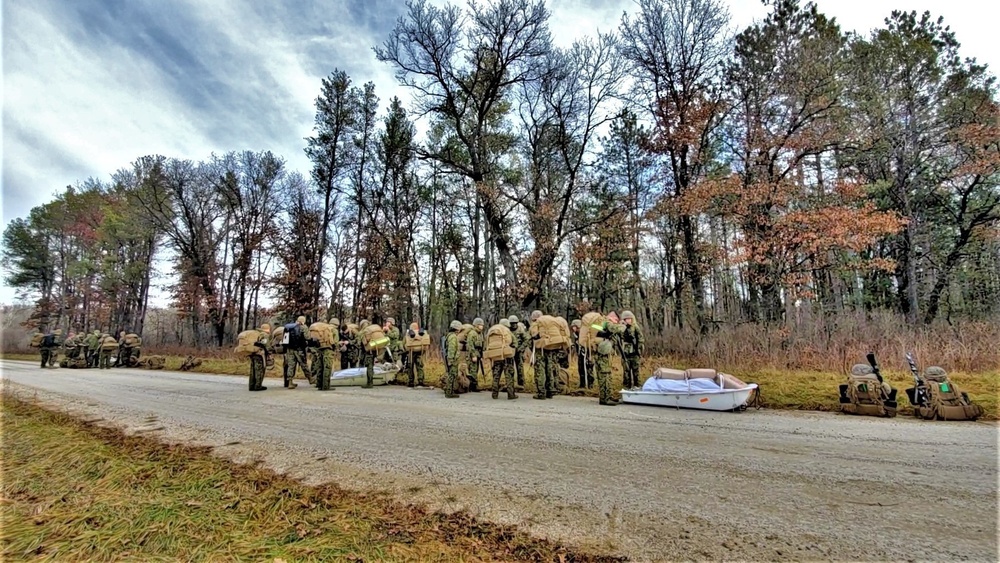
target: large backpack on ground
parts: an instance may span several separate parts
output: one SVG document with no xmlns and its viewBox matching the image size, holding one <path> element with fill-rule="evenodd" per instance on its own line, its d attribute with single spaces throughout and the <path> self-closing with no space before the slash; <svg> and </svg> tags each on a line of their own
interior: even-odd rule
<svg viewBox="0 0 1000 563">
<path fill-rule="evenodd" d="M 385 349 L 389 344 L 390 340 L 380 325 L 373 323 L 365 327 L 361 332 L 361 341 L 366 351 L 370 352 L 381 351 Z"/>
<path fill-rule="evenodd" d="M 259 347 L 255 346 L 263 334 L 260 330 L 250 329 L 239 333 L 237 337 L 237 342 L 234 350 L 234 354 L 240 357 L 247 358 L 257 354 L 262 351 Z"/>
<path fill-rule="evenodd" d="M 158 355 L 152 355 L 154 356 L 149 356 L 140 361 L 139 366 L 144 367 L 148 369 L 158 370 L 164 368 L 166 357 Z"/>
<path fill-rule="evenodd" d="M 285 345 L 285 330 L 284 326 L 279 326 L 271 331 L 272 348 L 275 354 L 283 354 L 286 352 Z"/>
<path fill-rule="evenodd" d="M 927 368 L 923 377 L 924 384 L 921 395 L 923 404 L 919 404 L 915 397 L 916 388 L 907 388 L 906 393 L 910 402 L 914 407 L 915 416 L 929 420 L 975 420 L 983 414 L 983 409 L 978 405 L 972 404 L 968 397 L 967 393 L 963 392 L 950 379 L 944 369 L 936 366 Z"/>
<path fill-rule="evenodd" d="M 119 349 L 119 345 L 118 341 L 114 337 L 109 335 L 106 335 L 102 337 L 100 344 L 100 349 L 105 352 L 116 351 Z"/>
<path fill-rule="evenodd" d="M 45 336 L 43 333 L 39 332 L 33 335 L 31 340 L 29 344 L 30 347 L 37 348 L 41 347 L 43 340 Z"/>
<path fill-rule="evenodd" d="M 467 341 L 469 333 L 475 328 L 470 324 L 463 324 L 461 329 L 457 332 L 457 337 L 459 345 L 459 350 L 463 352 L 467 351 Z"/>
<path fill-rule="evenodd" d="M 539 338 L 534 341 L 536 348 L 544 350 L 556 350 L 570 346 L 571 341 L 563 332 L 561 324 L 557 318 L 549 315 L 542 315 L 531 325 L 530 332 L 532 337 L 538 336 Z"/>
<path fill-rule="evenodd" d="M 415 331 L 407 330 L 404 337 L 404 349 L 408 352 L 425 352 L 429 347 L 431 342 L 430 335 L 427 331 L 423 330 Z"/>
<path fill-rule="evenodd" d="M 59 365 L 63 368 L 74 369 L 84 369 L 88 367 L 87 359 L 82 358 L 65 358 L 60 361 Z"/>
<path fill-rule="evenodd" d="M 312 325 L 307 329 L 295 322 L 284 325 L 282 339 L 285 348 L 289 350 L 305 350 L 307 347 L 307 338 L 311 338 L 312 330 Z M 327 323 L 313 323 L 314 325 L 318 324 L 328 326 L 330 333 L 330 346 L 332 346 L 333 335 L 336 332 L 334 326 Z M 307 330 L 310 332 L 307 336 Z"/>
<path fill-rule="evenodd" d="M 309 327 L 309 340 L 313 340 L 319 342 L 319 348 L 323 349 L 328 348 L 332 349 L 338 343 L 338 338 L 333 326 L 324 322 L 314 322 Z"/>
<path fill-rule="evenodd" d="M 483 358 L 493 361 L 513 358 L 514 354 L 513 341 L 513 335 L 508 328 L 498 324 L 490 327 L 486 334 Z"/>
<path fill-rule="evenodd" d="M 848 383 L 839 385 L 841 409 L 843 413 L 872 416 L 887 417 L 894 417 L 896 413 L 896 390 L 890 388 L 887 384 L 880 382 L 870 366 L 865 364 L 856 364 L 848 376 Z"/>
<path fill-rule="evenodd" d="M 124 345 L 127 347 L 136 347 L 141 346 L 141 338 L 137 334 L 133 333 L 125 334 L 124 341 Z"/>
</svg>

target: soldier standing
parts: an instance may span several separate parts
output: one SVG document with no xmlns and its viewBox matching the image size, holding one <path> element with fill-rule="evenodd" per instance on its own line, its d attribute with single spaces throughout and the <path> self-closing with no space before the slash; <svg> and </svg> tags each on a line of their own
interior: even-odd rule
<svg viewBox="0 0 1000 563">
<path fill-rule="evenodd" d="M 100 354 L 99 364 L 100 369 L 111 369 L 110 360 L 112 356 L 117 356 L 119 348 L 117 339 L 109 334 L 104 333 L 100 338 L 99 352 Z"/>
<path fill-rule="evenodd" d="M 363 337 L 364 329 L 371 324 L 367 319 L 361 321 L 357 335 L 355 339 L 354 345 L 360 354 L 360 363 L 364 365 L 366 369 L 366 382 L 361 388 L 373 388 L 375 352 L 367 349 Z"/>
<path fill-rule="evenodd" d="M 545 350 L 537 347 L 537 342 L 541 337 L 541 333 L 535 328 L 534 334 L 530 334 L 532 345 L 533 369 L 536 388 L 536 392 L 533 398 L 540 399 L 553 398 L 554 394 L 554 387 L 551 381 L 554 366 L 553 363 L 554 358 Z M 530 319 L 531 323 L 535 324 L 542 315 L 541 310 L 536 310 L 531 313 Z"/>
<path fill-rule="evenodd" d="M 127 358 L 126 352 L 127 350 L 126 343 L 126 331 L 122 330 L 119 335 L 118 341 L 118 352 L 116 360 L 116 366 L 119 367 L 125 366 L 126 364 L 125 358 Z M 130 354 L 130 349 L 128 351 Z"/>
<path fill-rule="evenodd" d="M 271 352 L 270 335 L 271 328 L 268 323 L 264 323 L 259 328 L 256 342 L 254 342 L 254 346 L 258 348 L 259 352 L 254 353 L 249 357 L 250 363 L 249 391 L 263 391 L 268 389 L 262 385 L 265 372 L 265 358 Z"/>
<path fill-rule="evenodd" d="M 87 368 L 98 367 L 99 353 L 101 342 L 101 334 L 99 330 L 95 329 L 92 333 L 89 334 L 85 342 L 87 349 Z"/>
<path fill-rule="evenodd" d="M 444 383 L 445 398 L 457 398 L 460 396 L 454 392 L 456 381 L 458 376 L 459 350 L 458 333 L 462 328 L 462 323 L 457 320 L 453 320 L 450 325 L 450 329 L 445 341 L 445 355 L 447 372 Z"/>
<path fill-rule="evenodd" d="M 611 365 L 611 357 L 614 351 L 613 339 L 617 338 L 624 330 L 624 326 L 619 324 L 617 315 L 613 311 L 607 316 L 609 320 L 604 323 L 603 330 L 596 332 L 598 337 L 604 339 L 597 347 L 595 361 L 595 367 L 599 392 L 599 405 L 615 406 L 619 403 L 611 397 L 610 382 L 612 370 Z"/>
<path fill-rule="evenodd" d="M 425 375 L 424 370 L 423 349 L 414 349 L 420 345 L 415 343 L 422 341 L 426 338 L 426 331 L 420 328 L 418 323 L 416 322 L 410 324 L 409 329 L 405 335 L 405 345 L 408 350 L 407 353 L 406 369 L 408 374 L 408 387 L 414 388 L 416 378 L 416 386 L 425 387 L 424 381 Z"/>
<path fill-rule="evenodd" d="M 336 330 L 330 323 L 323 323 L 317 322 L 309 327 L 309 343 L 314 349 L 312 373 L 317 390 L 326 391 L 331 390 L 330 381 L 333 362 L 333 348 L 337 341 Z"/>
<path fill-rule="evenodd" d="M 470 392 L 476 392 L 480 391 L 478 376 L 482 374 L 485 376 L 482 365 L 483 339 L 484 322 L 482 318 L 475 318 L 472 324 L 473 328 L 467 336 L 467 348 L 469 356 L 469 368 Z"/>
<path fill-rule="evenodd" d="M 573 347 L 576 354 L 580 389 L 592 388 L 594 380 L 594 368 L 592 359 L 589 356 L 586 349 L 580 345 L 582 322 L 581 320 L 573 320 L 571 327 L 574 339 Z"/>
<path fill-rule="evenodd" d="M 383 327 L 383 331 L 389 339 L 389 343 L 383 354 L 383 362 L 395 362 L 401 355 L 401 337 L 399 329 L 395 325 L 395 319 L 388 316 Z"/>
<path fill-rule="evenodd" d="M 512 315 L 508 318 L 514 339 L 515 354 L 512 363 L 516 373 L 516 386 L 517 390 L 523 390 L 525 385 L 524 376 L 524 354 L 530 342 L 529 336 L 523 325 L 516 315 Z"/>
<path fill-rule="evenodd" d="M 44 334 L 39 345 L 41 357 L 41 368 L 52 367 L 53 359 L 57 354 L 55 351 L 61 344 L 61 330 L 57 329 L 51 333 Z"/>
<path fill-rule="evenodd" d="M 306 358 L 306 352 L 308 345 L 309 333 L 310 329 L 306 324 L 306 316 L 298 316 L 295 322 L 284 326 L 284 333 L 289 341 L 284 345 L 286 366 L 285 377 L 285 385 L 290 389 L 295 389 L 297 385 L 294 380 L 298 368 L 300 367 L 304 376 L 311 384 L 315 384 L 316 374 L 310 371 Z"/>
<path fill-rule="evenodd" d="M 624 324 L 624 329 L 620 337 L 622 345 L 623 361 L 623 388 L 632 389 L 641 385 L 639 378 L 640 358 L 644 350 L 644 338 L 641 330 L 635 323 L 634 313 L 627 310 L 622 313 L 621 318 Z"/>
<path fill-rule="evenodd" d="M 505 333 L 511 344 L 509 351 L 511 357 L 507 358 L 497 358 L 491 359 L 491 368 L 493 381 L 492 390 L 492 398 L 497 400 L 499 393 L 501 375 L 505 380 L 508 400 L 518 399 L 515 392 L 516 376 L 513 364 L 513 334 L 510 330 L 510 323 L 509 319 L 505 318 L 500 320 L 499 324 L 491 328 L 487 334 L 491 336 L 494 332 Z"/>
</svg>

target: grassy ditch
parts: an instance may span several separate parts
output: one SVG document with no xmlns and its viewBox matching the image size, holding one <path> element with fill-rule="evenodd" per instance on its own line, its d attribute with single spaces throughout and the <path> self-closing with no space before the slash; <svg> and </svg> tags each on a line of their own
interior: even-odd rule
<svg viewBox="0 0 1000 563">
<path fill-rule="evenodd" d="M 507 527 L 480 522 L 463 513 L 447 515 L 401 504 L 382 496 L 349 492 L 332 485 L 311 487 L 256 466 L 232 464 L 211 455 L 210 449 L 164 444 L 149 438 L 128 436 L 118 430 L 98 427 L 4 395 L 0 419 L 3 423 L 2 468 L 2 560 L 109 561 L 113 560 L 314 561 L 620 561 L 615 557 L 587 554 Z"/>
<path fill-rule="evenodd" d="M 748 382 L 759 383 L 762 391 L 763 406 L 775 409 L 833 411 L 839 411 L 838 386 L 846 381 L 846 375 L 829 371 L 766 369 L 747 370 L 724 370 Z M 952 372 L 951 376 L 954 382 L 969 394 L 969 398 L 984 408 L 984 420 L 997 420 L 1000 415 L 1000 371 L 984 371 L 976 373 Z M 248 362 L 231 357 L 205 358 L 195 372 L 247 376 L 249 372 Z M 899 390 L 900 404 L 899 415 L 912 415 L 912 410 L 906 402 L 903 391 L 914 383 L 909 372 L 886 369 L 882 372 L 893 387 Z M 647 358 L 642 361 L 641 374 L 647 378 L 656 367 L 667 366 L 682 369 L 700 366 L 674 358 Z M 433 385 L 437 385 L 444 373 L 444 364 L 433 356 L 426 363 L 426 380 Z M 579 396 L 597 396 L 596 388 L 579 390 L 575 364 L 569 371 L 570 393 Z M 177 370 L 184 360 L 182 356 L 166 356 L 166 370 Z M 616 359 L 614 363 L 612 389 L 622 384 L 621 370 Z M 4 353 L 3 358 L 36 361 L 37 355 Z M 276 356 L 275 369 L 268 373 L 269 377 L 280 376 L 282 356 Z M 534 390 L 530 367 L 525 366 L 529 374 L 526 380 L 529 392 Z M 492 375 L 485 378 L 491 385 Z M 339 358 L 335 358 L 335 366 L 339 366 Z M 486 365 L 486 373 L 491 373 Z"/>
</svg>

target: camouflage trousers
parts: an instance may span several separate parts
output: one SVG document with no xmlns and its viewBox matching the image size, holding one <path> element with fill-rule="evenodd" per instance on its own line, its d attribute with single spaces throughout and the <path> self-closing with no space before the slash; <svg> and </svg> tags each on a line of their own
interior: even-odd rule
<svg viewBox="0 0 1000 563">
<path fill-rule="evenodd" d="M 523 387 L 525 382 L 524 377 L 524 369 L 523 352 L 515 352 L 515 356 L 511 359 L 516 375 L 516 382 L 517 386 Z"/>
<path fill-rule="evenodd" d="M 333 350 L 329 347 L 315 350 L 312 357 L 313 365 L 312 375 L 317 389 L 326 391 L 330 390 L 330 381 L 333 364 Z"/>
<path fill-rule="evenodd" d="M 539 398 L 551 397 L 555 393 L 554 380 L 556 365 L 554 356 L 548 351 L 542 350 L 535 350 L 534 374 L 536 389 L 536 397 Z"/>
<path fill-rule="evenodd" d="M 492 398 L 496 399 L 499 393 L 501 376 L 505 376 L 507 395 L 509 399 L 516 398 L 515 392 L 516 378 L 515 370 L 513 364 L 512 359 L 498 359 L 492 361 L 491 369 L 493 381 L 492 390 Z"/>
<path fill-rule="evenodd" d="M 640 359 L 639 355 L 626 355 L 623 359 L 623 387 L 629 389 L 640 386 L 639 377 L 639 369 Z"/>
<path fill-rule="evenodd" d="M 264 358 L 260 353 L 250 356 L 249 390 L 254 391 L 261 390 L 265 373 Z"/>
<path fill-rule="evenodd" d="M 481 390 L 479 376 L 485 373 L 481 357 L 470 358 L 469 363 L 469 371 L 468 376 L 470 383 L 470 392 L 477 392 Z"/>
<path fill-rule="evenodd" d="M 449 360 L 443 387 L 446 397 L 457 396 L 454 391 L 459 372 L 459 359 L 458 357 Z"/>
<path fill-rule="evenodd" d="M 309 366 L 306 361 L 306 354 L 305 350 L 286 350 L 285 355 L 285 368 L 284 373 L 285 387 L 291 386 L 298 370 L 300 366 L 304 377 L 308 380 L 311 385 L 315 385 L 315 374 L 310 371 Z"/>
<path fill-rule="evenodd" d="M 605 402 L 611 399 L 610 381 L 612 372 L 611 363 L 611 355 L 604 355 L 599 353 L 595 355 L 595 364 L 596 377 L 599 390 L 599 398 L 601 402 Z"/>
<path fill-rule="evenodd" d="M 41 363 L 40 367 L 45 368 L 52 363 L 55 355 L 54 350 L 47 348 L 43 348 L 40 350 L 41 356 Z"/>
<path fill-rule="evenodd" d="M 99 365 L 100 369 L 111 369 L 110 361 L 112 356 L 117 356 L 117 350 L 106 350 L 102 349 L 99 353 Z"/>
<path fill-rule="evenodd" d="M 423 386 L 425 378 L 423 352 L 412 352 L 407 355 L 408 386 L 413 387 L 416 385 Z"/>
<path fill-rule="evenodd" d="M 373 387 L 375 352 L 362 352 L 362 362 L 366 369 L 366 383 L 363 387 Z"/>
</svg>

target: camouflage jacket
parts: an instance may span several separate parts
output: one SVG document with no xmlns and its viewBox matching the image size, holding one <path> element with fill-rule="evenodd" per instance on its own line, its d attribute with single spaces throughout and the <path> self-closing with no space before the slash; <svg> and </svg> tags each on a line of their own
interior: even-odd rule
<svg viewBox="0 0 1000 563">
<path fill-rule="evenodd" d="M 90 350 L 95 350 L 99 348 L 101 340 L 100 336 L 90 332 L 84 340 L 83 344 Z"/>
<path fill-rule="evenodd" d="M 484 343 L 483 340 L 483 335 L 481 331 L 475 328 L 468 332 L 467 341 L 467 348 L 472 359 L 477 360 L 482 356 Z"/>
<path fill-rule="evenodd" d="M 457 365 L 459 354 L 459 347 L 458 336 L 455 331 L 450 331 L 447 336 L 445 343 L 445 350 L 447 362 L 449 366 Z"/>
<path fill-rule="evenodd" d="M 517 328 L 512 331 L 514 338 L 514 345 L 516 353 L 523 355 L 530 342 L 530 337 L 523 324 L 519 322 Z"/>
<path fill-rule="evenodd" d="M 644 339 L 642 331 L 636 324 L 630 325 L 623 325 L 624 329 L 620 336 L 622 345 L 623 352 L 629 356 L 634 356 L 641 355 L 644 351 Z"/>
<path fill-rule="evenodd" d="M 386 335 L 390 341 L 389 345 L 389 349 L 394 353 L 402 351 L 402 344 L 400 330 L 396 326 L 392 326 L 389 330 L 385 331 Z"/>
</svg>

